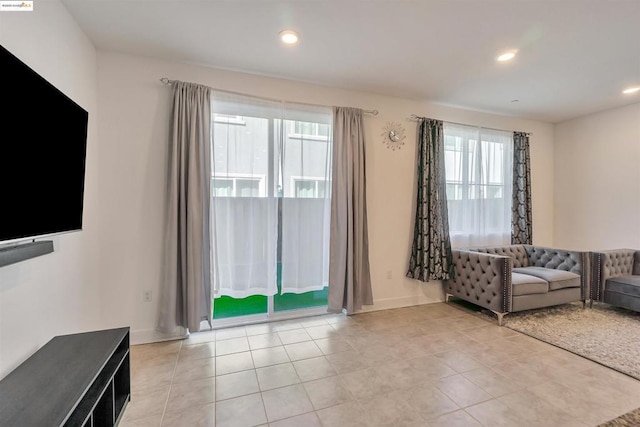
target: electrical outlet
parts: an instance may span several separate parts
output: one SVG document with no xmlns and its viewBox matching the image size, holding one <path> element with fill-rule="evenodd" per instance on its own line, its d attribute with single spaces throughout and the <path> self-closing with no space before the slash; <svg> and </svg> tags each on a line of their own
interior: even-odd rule
<svg viewBox="0 0 640 427">
<path fill-rule="evenodd" d="M 392 270 L 388 270 L 386 274 L 386 279 L 390 280 L 391 278 L 392 280 Z"/>
<path fill-rule="evenodd" d="M 143 301 L 146 302 L 151 302 L 152 300 L 152 291 L 150 290 L 145 290 L 143 293 Z"/>
</svg>

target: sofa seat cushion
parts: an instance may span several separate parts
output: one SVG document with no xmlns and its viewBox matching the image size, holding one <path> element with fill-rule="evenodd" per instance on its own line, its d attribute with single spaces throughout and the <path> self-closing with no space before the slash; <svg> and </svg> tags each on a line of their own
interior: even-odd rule
<svg viewBox="0 0 640 427">
<path fill-rule="evenodd" d="M 580 275 L 568 271 L 539 267 L 523 267 L 521 268 L 514 268 L 513 271 L 522 274 L 530 275 L 546 281 L 549 283 L 549 291 L 568 288 L 573 288 L 582 286 L 581 285 Z"/>
<path fill-rule="evenodd" d="M 640 276 L 623 276 L 619 277 L 606 279 L 605 290 L 622 294 L 636 297 L 640 298 Z"/>
<path fill-rule="evenodd" d="M 521 295 L 538 294 L 547 293 L 549 290 L 549 286 L 548 282 L 542 279 L 529 275 L 513 272 L 512 275 L 513 295 L 516 296 Z"/>
</svg>

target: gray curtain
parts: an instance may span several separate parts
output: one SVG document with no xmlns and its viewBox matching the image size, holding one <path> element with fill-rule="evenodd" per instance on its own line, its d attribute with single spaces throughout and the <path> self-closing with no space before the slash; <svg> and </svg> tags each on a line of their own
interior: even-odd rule
<svg viewBox="0 0 640 427">
<path fill-rule="evenodd" d="M 344 308 L 348 315 L 364 306 L 373 304 L 369 266 L 365 170 L 365 143 L 363 125 L 363 114 L 361 109 L 341 107 L 333 107 L 333 153 L 331 209 L 330 248 L 328 312 L 341 312 Z"/>
<path fill-rule="evenodd" d="M 532 244 L 532 218 L 531 185 L 530 154 L 529 145 L 529 134 L 522 132 L 514 132 L 513 184 L 512 197 L 512 221 L 511 244 Z"/>
<path fill-rule="evenodd" d="M 446 280 L 452 277 L 453 264 L 449 231 L 446 192 L 446 180 L 444 162 L 444 146 L 443 121 L 422 118 L 418 128 L 417 196 L 413 243 L 408 272 L 405 276 L 426 282 L 430 280 Z"/>
<path fill-rule="evenodd" d="M 158 329 L 163 332 L 172 333 L 179 327 L 188 328 L 190 332 L 199 332 L 201 320 L 211 321 L 211 285 L 210 230 L 210 175 L 211 91 L 209 87 L 176 81 L 173 85 L 173 104 L 170 131 L 169 167 L 165 273 Z"/>
</svg>

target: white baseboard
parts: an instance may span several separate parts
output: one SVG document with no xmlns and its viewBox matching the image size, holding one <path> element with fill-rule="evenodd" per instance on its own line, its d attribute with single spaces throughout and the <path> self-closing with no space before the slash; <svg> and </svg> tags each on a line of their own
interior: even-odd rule
<svg viewBox="0 0 640 427">
<path fill-rule="evenodd" d="M 379 299 L 375 299 L 373 305 L 363 307 L 362 310 L 358 311 L 359 313 L 383 310 L 399 308 L 427 304 L 442 302 L 444 301 L 444 296 L 436 297 L 430 297 L 423 295 L 416 295 L 418 296 L 413 296 Z"/>
<path fill-rule="evenodd" d="M 358 313 L 400 308 L 426 304 L 438 303 L 444 301 L 444 294 L 431 296 L 421 295 L 400 297 L 380 299 L 376 299 L 374 304 L 369 306 L 364 306 Z M 144 330 L 135 330 L 131 331 L 130 336 L 131 345 L 147 344 L 151 343 L 182 339 L 187 337 L 186 333 L 182 333 L 167 334 L 159 332 L 153 329 L 148 329 Z M 285 318 L 294 318 L 300 315 L 290 315 Z M 324 312 L 313 313 L 312 315 L 327 314 Z M 224 327 L 224 324 L 218 324 L 217 327 Z M 274 320 L 284 320 L 284 317 L 279 319 L 271 319 Z M 256 322 L 247 322 L 251 324 Z"/>
</svg>

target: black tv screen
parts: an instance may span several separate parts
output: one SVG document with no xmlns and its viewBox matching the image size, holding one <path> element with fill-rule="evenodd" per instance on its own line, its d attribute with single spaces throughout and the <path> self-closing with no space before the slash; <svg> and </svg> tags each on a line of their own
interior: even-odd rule
<svg viewBox="0 0 640 427">
<path fill-rule="evenodd" d="M 42 236 L 82 229 L 88 113 L 72 100 L 0 45 L 0 67 L 3 85 L 0 89 L 0 243 L 12 242 Z"/>
</svg>

